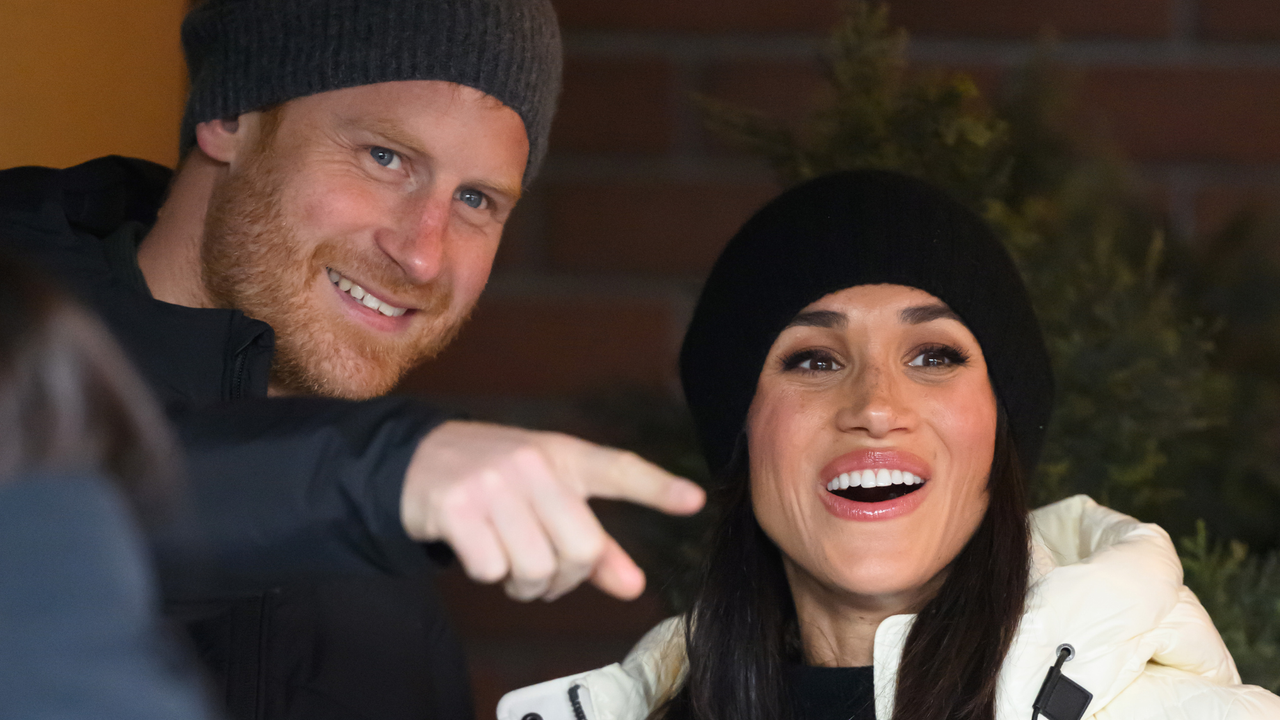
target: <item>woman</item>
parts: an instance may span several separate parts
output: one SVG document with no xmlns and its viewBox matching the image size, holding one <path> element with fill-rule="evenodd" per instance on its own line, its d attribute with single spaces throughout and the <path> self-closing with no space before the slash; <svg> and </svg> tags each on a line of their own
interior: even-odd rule
<svg viewBox="0 0 1280 720">
<path fill-rule="evenodd" d="M 179 459 L 161 413 L 117 346 L 98 322 L 52 286 L 51 281 L 8 257 L 0 257 L 0 699 L 0 716 L 28 718 L 189 719 L 213 717 L 192 663 L 173 648 L 159 626 L 156 595 L 148 554 L 135 520 L 159 522 L 169 503 Z"/>
<path fill-rule="evenodd" d="M 955 719 L 1280 718 L 1280 699 L 1258 688 L 1240 686 L 1234 664 L 1201 606 L 1182 584 L 1180 564 L 1166 533 L 1077 497 L 1027 515 L 1024 486 L 1037 461 L 1052 403 L 1052 380 L 1047 353 L 1024 287 L 1007 253 L 977 216 L 922 182 L 883 171 L 826 176 L 792 189 L 759 212 L 728 245 L 707 281 L 681 352 L 682 379 L 708 462 L 720 479 L 723 511 L 690 619 L 666 621 L 648 635 L 622 664 L 511 693 L 499 707 L 499 718 L 557 717 L 557 706 L 581 718 L 951 720 Z"/>
</svg>

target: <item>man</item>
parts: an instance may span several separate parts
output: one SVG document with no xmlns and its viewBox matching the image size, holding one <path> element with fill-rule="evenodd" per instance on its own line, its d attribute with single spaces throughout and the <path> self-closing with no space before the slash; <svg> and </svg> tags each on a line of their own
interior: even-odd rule
<svg viewBox="0 0 1280 720">
<path fill-rule="evenodd" d="M 702 491 L 632 456 L 559 435 L 455 421 L 417 402 L 380 396 L 408 369 L 448 344 L 485 285 L 505 220 L 544 156 L 561 65 L 558 30 L 548 0 L 210 0 L 189 14 L 182 33 L 192 81 L 182 132 L 184 159 L 175 177 L 150 164 L 110 157 L 61 172 L 27 167 L 0 173 L 0 237 L 56 273 L 105 318 L 172 412 L 189 455 L 193 514 L 157 542 L 168 607 L 188 628 L 232 715 L 239 718 L 447 718 L 471 714 L 457 645 L 432 594 L 425 542 L 445 542 L 471 578 L 497 583 L 518 599 L 555 598 L 587 579 L 616 597 L 635 597 L 643 588 L 643 574 L 600 526 L 584 501 L 589 495 L 629 499 L 677 514 L 697 511 Z"/>
</svg>

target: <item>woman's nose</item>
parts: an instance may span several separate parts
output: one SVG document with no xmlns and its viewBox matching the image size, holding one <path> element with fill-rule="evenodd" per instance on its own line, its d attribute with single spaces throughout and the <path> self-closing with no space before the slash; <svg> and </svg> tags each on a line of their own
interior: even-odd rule
<svg viewBox="0 0 1280 720">
<path fill-rule="evenodd" d="M 884 437 L 896 431 L 908 429 L 914 414 L 893 375 L 882 367 L 869 367 L 858 373 L 851 374 L 848 386 L 836 413 L 836 423 L 841 431 L 864 433 L 871 437 Z"/>
</svg>

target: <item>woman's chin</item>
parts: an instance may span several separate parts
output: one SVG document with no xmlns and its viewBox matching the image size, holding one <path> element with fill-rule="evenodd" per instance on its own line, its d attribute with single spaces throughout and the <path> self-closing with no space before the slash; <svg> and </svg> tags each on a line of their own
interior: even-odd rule
<svg viewBox="0 0 1280 720">
<path fill-rule="evenodd" d="M 809 569 L 787 557 L 785 563 L 790 566 L 793 594 L 811 594 L 824 597 L 823 604 L 836 603 L 856 609 L 884 611 L 894 614 L 911 611 L 921 597 L 935 590 L 942 568 L 913 555 L 899 552 L 892 556 L 878 555 L 871 559 L 861 552 L 851 552 L 846 549 L 829 555 L 824 568 Z"/>
</svg>

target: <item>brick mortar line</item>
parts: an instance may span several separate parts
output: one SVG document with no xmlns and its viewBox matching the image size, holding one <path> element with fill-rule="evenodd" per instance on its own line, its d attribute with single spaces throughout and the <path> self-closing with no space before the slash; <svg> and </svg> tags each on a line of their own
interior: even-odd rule
<svg viewBox="0 0 1280 720">
<path fill-rule="evenodd" d="M 587 296 L 604 301 L 654 302 L 659 303 L 684 302 L 689 295 L 697 293 L 703 280 L 700 273 L 684 276 L 654 273 L 624 273 L 596 272 L 588 274 L 550 271 L 516 272 L 505 271 L 491 278 L 481 302 L 486 298 L 517 300 L 532 298 L 544 298 L 550 300 L 578 299 Z"/>
<path fill-rule="evenodd" d="M 706 156 L 695 158 L 669 157 L 646 159 L 582 156 L 574 158 L 553 158 L 542 178 L 551 183 L 570 183 L 600 181 L 615 183 L 670 184 L 693 183 L 770 184 L 777 182 L 764 161 L 746 155 L 737 157 Z M 1181 161 L 1161 162 L 1129 160 L 1136 171 L 1148 177 L 1156 178 L 1175 173 L 1211 182 L 1280 183 L 1280 163 L 1245 163 Z"/>
<path fill-rule="evenodd" d="M 1171 39 L 1175 44 L 1188 45 L 1196 42 L 1199 37 L 1199 13 L 1198 0 L 1173 0 L 1171 10 Z"/>
<path fill-rule="evenodd" d="M 693 159 L 701 159 L 706 153 L 702 142 L 701 123 L 698 112 L 689 97 L 703 85 L 706 74 L 705 63 L 695 60 L 685 60 L 675 64 L 675 76 L 672 91 L 675 95 L 671 110 L 670 121 L 674 130 L 674 155 L 685 163 Z"/>
<path fill-rule="evenodd" d="M 699 157 L 694 162 L 684 158 L 669 158 L 637 160 L 602 157 L 583 157 L 570 160 L 557 159 L 544 176 L 550 181 L 561 183 L 591 181 L 655 183 L 702 183 L 769 184 L 777 182 L 764 161 L 747 156 L 738 158 Z M 1153 162 L 1129 160 L 1139 172 L 1153 176 L 1177 172 L 1196 176 L 1211 181 L 1280 182 L 1280 164 L 1266 163 L 1247 163 Z"/>
<path fill-rule="evenodd" d="M 706 155 L 690 156 L 674 155 L 646 158 L 613 157 L 598 155 L 560 156 L 550 157 L 542 176 L 548 182 L 576 182 L 597 180 L 678 183 L 725 182 L 736 184 L 767 184 L 776 180 L 764 161 L 751 156 L 721 157 Z"/>
<path fill-rule="evenodd" d="M 498 396 L 430 393 L 419 397 L 428 397 L 436 405 L 469 415 L 472 419 L 526 427 L 539 427 L 549 429 L 564 429 L 555 425 L 557 419 L 582 417 L 582 400 L 590 399 L 591 393 L 587 393 L 583 396 L 561 397 Z M 672 368 L 672 383 L 660 391 L 675 403 L 683 403 L 683 396 Z M 656 388 L 644 388 L 651 391 Z M 493 640 L 494 645 L 501 644 Z M 627 647 L 619 657 L 625 654 Z"/>
<path fill-rule="evenodd" d="M 825 37 L 786 35 L 766 38 L 734 35 L 699 37 L 653 34 L 600 34 L 570 34 L 566 39 L 566 51 L 573 56 L 587 58 L 618 58 L 663 57 L 678 63 L 708 63 L 727 60 L 811 60 L 821 56 L 827 46 Z M 1280 68 L 1280 43 L 1198 43 L 1179 38 L 1146 41 L 1100 40 L 1062 40 L 1053 44 L 1058 57 L 1072 64 L 1156 67 L 1189 65 L 1230 68 L 1248 66 Z M 908 57 L 914 61 L 995 64 L 1023 64 L 1042 49 L 1039 40 L 944 39 L 914 36 L 908 46 Z"/>
<path fill-rule="evenodd" d="M 1069 41 L 1056 43 L 1050 49 L 1051 55 L 1069 65 L 1090 67 L 1169 68 L 1215 68 L 1219 69 L 1260 68 L 1280 69 L 1280 44 L 1188 44 L 1177 42 L 1131 43 L 1100 41 Z M 909 45 L 908 54 L 911 60 L 921 62 L 1016 65 L 1024 64 L 1044 49 L 1043 45 L 1034 41 L 988 42 L 953 40 L 916 40 Z"/>
<path fill-rule="evenodd" d="M 703 62 L 729 55 L 771 58 L 811 58 L 826 47 L 827 40 L 824 35 L 796 34 L 770 36 L 732 35 L 701 36 L 651 33 L 568 33 L 563 37 L 567 54 L 590 57 L 647 56 L 660 55 L 676 60 L 690 62 Z"/>
<path fill-rule="evenodd" d="M 1168 178 L 1193 179 L 1200 184 L 1209 183 L 1228 185 L 1280 184 L 1280 164 L 1241 164 L 1184 162 L 1150 163 L 1134 163 L 1135 170 L 1145 178 L 1157 181 L 1164 181 Z"/>
<path fill-rule="evenodd" d="M 1175 237 L 1182 240 L 1188 240 L 1195 237 L 1199 221 L 1196 199 L 1202 184 L 1200 176 L 1184 168 L 1182 169 L 1172 169 L 1166 172 L 1161 179 L 1169 191 L 1164 211 Z"/>
</svg>

